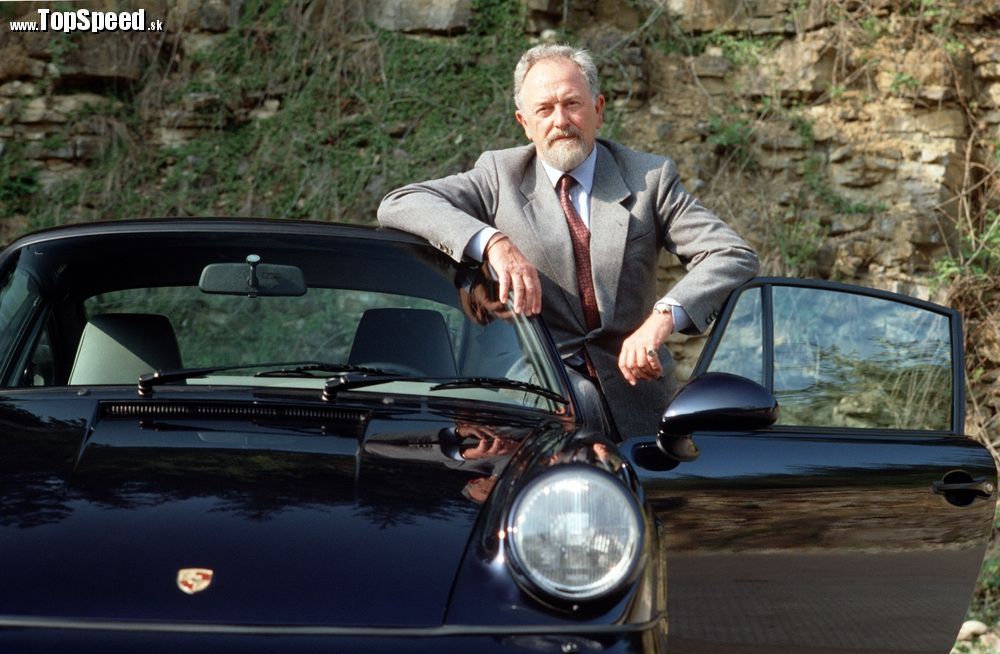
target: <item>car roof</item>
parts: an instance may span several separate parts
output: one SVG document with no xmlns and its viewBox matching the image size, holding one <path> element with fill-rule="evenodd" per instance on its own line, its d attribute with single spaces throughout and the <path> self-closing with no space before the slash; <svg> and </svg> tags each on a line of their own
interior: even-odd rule
<svg viewBox="0 0 1000 654">
<path fill-rule="evenodd" d="M 4 249 L 11 249 L 46 241 L 83 236 L 94 236 L 102 234 L 204 232 L 226 232 L 243 233 L 250 231 L 261 233 L 319 235 L 381 239 L 416 244 L 425 244 L 424 240 L 401 231 L 367 225 L 301 220 L 238 217 L 210 217 L 202 218 L 159 217 L 72 224 L 65 225 L 39 230 L 20 237 Z"/>
<path fill-rule="evenodd" d="M 242 218 L 157 218 L 69 225 L 35 232 L 18 239 L 0 253 L 0 265 L 31 250 L 57 248 L 62 251 L 58 257 L 32 257 L 20 261 L 40 279 L 63 285 L 59 291 L 82 297 L 115 290 L 145 286 L 184 285 L 197 281 L 197 274 L 205 264 L 217 262 L 217 252 L 242 253 L 250 241 L 259 243 L 249 247 L 272 248 L 298 252 L 295 264 L 304 266 L 313 259 L 311 284 L 325 286 L 324 279 L 352 280 L 352 288 L 388 292 L 401 292 L 451 305 L 456 301 L 454 279 L 463 266 L 419 238 L 399 231 L 365 226 L 320 222 Z M 186 244 L 183 258 L 150 255 L 151 247 L 176 248 Z M 378 253 L 378 260 L 384 265 L 389 259 L 405 269 L 366 265 L 377 260 L 371 254 Z M 325 247 L 339 243 L 339 255 L 328 258 Z M 61 269 L 68 262 L 87 274 L 77 274 Z M 362 277 L 353 273 L 362 268 L 371 271 Z"/>
</svg>

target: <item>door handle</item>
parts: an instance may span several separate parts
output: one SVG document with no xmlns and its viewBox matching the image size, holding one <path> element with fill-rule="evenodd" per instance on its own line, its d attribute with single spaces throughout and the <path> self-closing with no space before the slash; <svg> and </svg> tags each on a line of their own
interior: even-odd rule
<svg viewBox="0 0 1000 654">
<path fill-rule="evenodd" d="M 945 475 L 943 479 L 932 482 L 933 492 L 944 496 L 949 503 L 958 506 L 967 506 L 976 500 L 990 498 L 996 490 L 996 485 L 991 477 L 982 477 L 972 478 L 969 474 L 962 471 L 953 471 Z"/>
<path fill-rule="evenodd" d="M 987 497 L 993 494 L 995 487 L 992 481 L 987 478 L 977 478 L 967 482 L 954 482 L 950 483 L 944 480 L 941 480 L 933 482 L 934 492 L 941 494 L 951 491 L 974 491 L 978 494 Z"/>
</svg>

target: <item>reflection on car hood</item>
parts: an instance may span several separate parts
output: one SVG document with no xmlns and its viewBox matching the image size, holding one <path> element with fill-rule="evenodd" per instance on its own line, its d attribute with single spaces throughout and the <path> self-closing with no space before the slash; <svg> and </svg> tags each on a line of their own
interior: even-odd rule
<svg viewBox="0 0 1000 654">
<path fill-rule="evenodd" d="M 480 509 L 468 487 L 497 474 L 532 428 L 462 423 L 443 415 L 422 413 L 406 420 L 368 412 L 344 413 L 342 422 L 269 424 L 265 421 L 110 415 L 93 398 L 49 404 L 6 410 L 0 445 L 0 540 L 4 564 L 0 570 L 0 615 L 250 624 L 280 624 L 426 626 L 442 624 L 449 593 Z M 462 433 L 499 433 L 512 445 L 501 455 L 468 463 L 457 456 Z M 191 568 L 213 571 L 207 589 L 191 595 L 178 588 L 178 571 Z M 93 423 L 54 416 L 56 406 L 67 416 L 86 415 L 89 401 Z"/>
</svg>

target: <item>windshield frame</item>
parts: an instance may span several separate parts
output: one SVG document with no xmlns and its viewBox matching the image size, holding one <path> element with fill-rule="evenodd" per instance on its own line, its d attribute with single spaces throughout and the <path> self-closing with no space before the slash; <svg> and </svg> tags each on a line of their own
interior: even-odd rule
<svg viewBox="0 0 1000 654">
<path fill-rule="evenodd" d="M 111 252 L 141 251 L 145 247 L 177 250 L 177 243 L 199 241 L 202 254 L 221 244 L 230 253 L 207 257 L 213 261 L 240 260 L 232 254 L 263 248 L 265 243 L 278 243 L 268 247 L 321 250 L 333 243 L 372 248 L 397 261 L 406 261 L 422 274 L 459 278 L 473 269 L 470 265 L 457 263 L 436 250 L 410 237 L 363 228 L 308 223 L 255 221 L 164 221 L 63 228 L 32 235 L 15 243 L 0 254 L 0 277 L 7 279 L 25 265 L 30 276 L 38 281 L 38 297 L 27 319 L 17 326 L 18 338 L 3 352 L 0 379 L 6 391 L 61 387 L 65 385 L 21 386 L 19 378 L 51 312 L 53 298 L 73 297 L 80 302 L 96 293 L 140 287 L 166 268 L 163 256 L 125 257 L 127 261 L 106 268 L 117 268 L 114 275 L 102 272 L 86 283 L 73 278 L 73 269 L 85 264 L 100 268 Z M 513 324 L 524 356 L 528 357 L 539 378 L 530 380 L 572 401 L 572 390 L 554 344 L 539 318 L 529 318 L 511 313 L 507 318 Z M 440 283 L 425 293 L 418 278 L 406 291 L 436 301 L 447 300 L 449 306 L 461 308 L 453 297 L 444 298 L 445 286 Z M 246 387 L 277 388 L 273 383 L 256 383 L 249 378 Z M 551 413 L 560 409 L 550 401 L 542 409 Z M 359 286 L 376 283 L 360 280 Z M 389 266 L 380 261 L 377 269 Z M 61 263 L 57 261 L 61 255 L 67 259 Z M 375 270 L 374 275 L 382 274 L 385 270 Z M 458 375 L 464 378 L 483 375 Z"/>
</svg>

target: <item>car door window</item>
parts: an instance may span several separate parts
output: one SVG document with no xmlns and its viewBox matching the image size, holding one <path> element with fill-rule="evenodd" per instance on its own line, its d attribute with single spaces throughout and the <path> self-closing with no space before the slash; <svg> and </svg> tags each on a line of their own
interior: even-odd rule
<svg viewBox="0 0 1000 654">
<path fill-rule="evenodd" d="M 0 285 L 0 352 L 7 356 L 12 352 L 24 327 L 40 302 L 40 295 L 37 283 L 33 277 L 21 268 L 13 268 L 8 271 Z"/>
<path fill-rule="evenodd" d="M 56 374 L 56 366 L 54 358 L 54 349 L 50 332 L 51 324 L 46 324 L 41 333 L 36 344 L 27 360 L 20 382 L 20 386 L 48 386 L 55 384 Z"/>
<path fill-rule="evenodd" d="M 710 371 L 730 373 L 744 377 L 763 385 L 763 349 L 761 292 L 760 288 L 750 288 L 741 294 L 726 326 L 725 337 L 719 343 L 711 363 Z"/>
<path fill-rule="evenodd" d="M 951 316 L 884 294 L 867 294 L 832 288 L 813 288 L 776 284 L 748 289 L 740 296 L 707 370 L 729 372 L 762 382 L 775 394 L 781 406 L 780 425 L 948 431 L 951 427 L 953 398 Z"/>
</svg>

